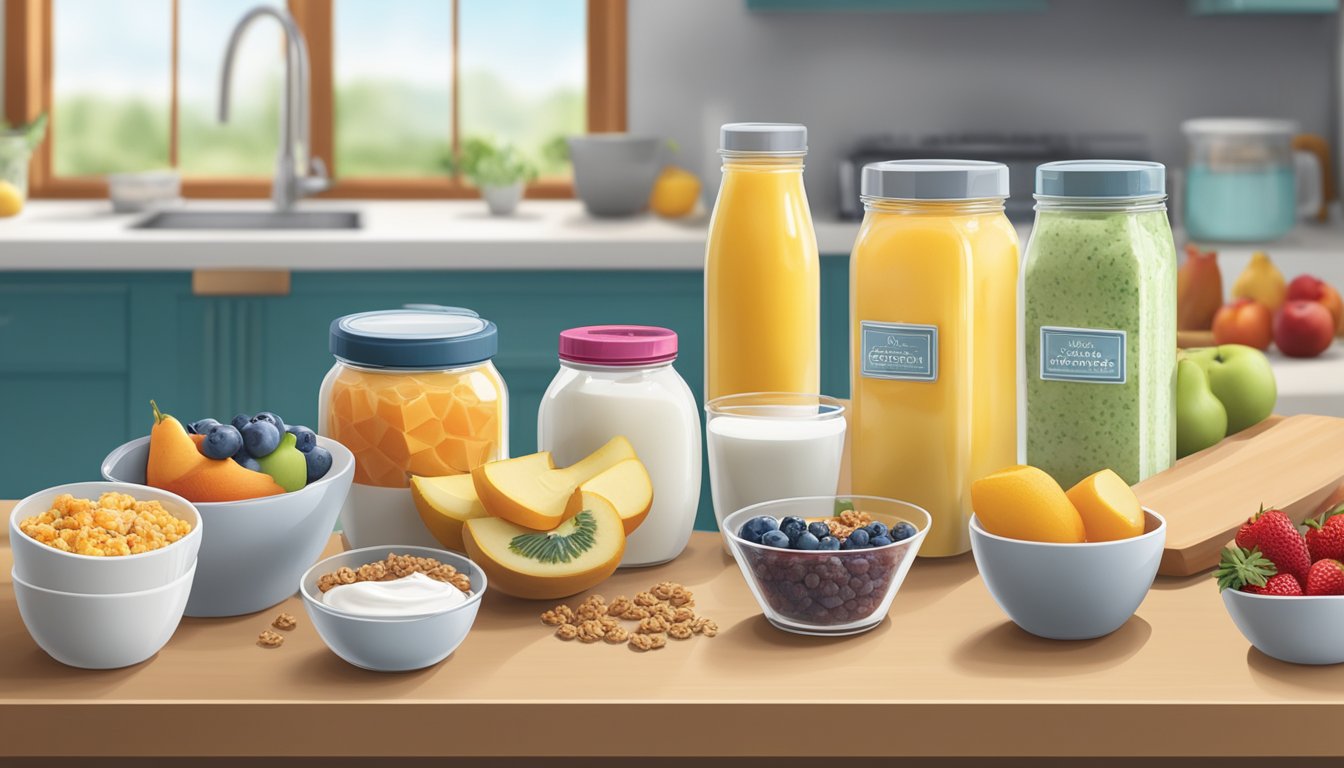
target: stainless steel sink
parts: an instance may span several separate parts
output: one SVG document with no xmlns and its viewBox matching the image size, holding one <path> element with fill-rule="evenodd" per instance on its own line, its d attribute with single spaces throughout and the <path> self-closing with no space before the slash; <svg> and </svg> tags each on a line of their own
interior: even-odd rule
<svg viewBox="0 0 1344 768">
<path fill-rule="evenodd" d="M 264 230 L 359 229 L 361 225 L 360 214 L 356 211 L 331 211 L 319 210 L 279 212 L 275 211 L 202 211 L 173 210 L 158 212 L 132 225 L 136 229 L 201 230 Z"/>
</svg>

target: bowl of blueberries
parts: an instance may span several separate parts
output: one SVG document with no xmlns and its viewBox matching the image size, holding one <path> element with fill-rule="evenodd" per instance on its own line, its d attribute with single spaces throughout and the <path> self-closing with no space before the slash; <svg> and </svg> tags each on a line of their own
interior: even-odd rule
<svg viewBox="0 0 1344 768">
<path fill-rule="evenodd" d="M 723 531 L 742 573 L 768 621 L 780 629 L 799 634 L 833 636 L 856 634 L 872 629 L 883 621 L 930 527 L 932 519 L 926 510 L 907 502 L 871 496 L 824 496 L 773 500 L 744 508 L 724 518 Z"/>
</svg>

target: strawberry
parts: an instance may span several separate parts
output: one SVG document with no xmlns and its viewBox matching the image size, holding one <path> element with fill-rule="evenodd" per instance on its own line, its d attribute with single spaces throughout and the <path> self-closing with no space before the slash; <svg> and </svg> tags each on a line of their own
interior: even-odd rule
<svg viewBox="0 0 1344 768">
<path fill-rule="evenodd" d="M 1344 595 L 1344 563 L 1334 559 L 1322 559 L 1312 565 L 1308 573 L 1306 594 L 1310 596 L 1331 595 Z"/>
<path fill-rule="evenodd" d="M 1344 560 L 1344 503 L 1316 518 L 1306 520 L 1308 528 L 1305 538 L 1313 562 L 1325 559 Z"/>
<path fill-rule="evenodd" d="M 1311 566 L 1311 556 L 1304 538 L 1290 518 L 1282 511 L 1274 509 L 1266 510 L 1262 508 L 1243 528 L 1238 534 L 1237 540 L 1248 539 L 1267 558 L 1275 565 L 1277 572 L 1291 574 L 1298 579 L 1300 585 L 1305 586 L 1307 573 Z"/>
<path fill-rule="evenodd" d="M 1274 564 L 1262 555 L 1258 549 L 1252 548 L 1229 547 L 1222 550 L 1220 563 L 1214 574 L 1220 591 L 1230 588 L 1246 591 L 1261 591 L 1266 588 L 1270 579 L 1277 576 Z M 1289 574 L 1279 574 L 1284 575 L 1295 581 Z"/>
<path fill-rule="evenodd" d="M 1242 591 L 1249 593 L 1276 596 L 1303 596 L 1303 590 L 1294 576 L 1286 574 L 1277 574 L 1268 578 L 1264 587 L 1260 587 L 1250 584 L 1240 587 Z"/>
</svg>

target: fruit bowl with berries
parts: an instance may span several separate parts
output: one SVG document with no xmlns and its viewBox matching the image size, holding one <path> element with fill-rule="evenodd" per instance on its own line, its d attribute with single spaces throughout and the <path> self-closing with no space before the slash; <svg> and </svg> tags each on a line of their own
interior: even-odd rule
<svg viewBox="0 0 1344 768">
<path fill-rule="evenodd" d="M 209 533 L 202 538 L 196 574 L 186 611 L 187 617 L 230 616 L 256 612 L 275 605 L 293 594 L 300 574 L 317 559 L 328 542 L 353 479 L 354 457 L 346 447 L 303 426 L 289 425 L 276 413 L 240 414 L 227 423 L 206 418 L 184 424 L 152 403 L 153 419 L 149 435 L 121 445 L 104 458 L 102 473 L 104 479 L 150 486 L 173 492 L 195 504 Z"/>
<path fill-rule="evenodd" d="M 1258 651 L 1282 661 L 1307 665 L 1344 664 L 1344 505 L 1340 505 L 1316 518 L 1306 520 L 1305 533 L 1283 511 L 1263 508 L 1239 528 L 1233 544 L 1224 549 L 1215 576 L 1226 609 L 1240 632 Z"/>
<path fill-rule="evenodd" d="M 741 571 L 769 623 L 781 629 L 798 634 L 832 636 L 856 634 L 872 629 L 883 621 L 932 523 L 928 512 L 913 504 L 879 497 L 851 496 L 794 498 L 759 503 L 726 516 L 722 527 Z"/>
</svg>

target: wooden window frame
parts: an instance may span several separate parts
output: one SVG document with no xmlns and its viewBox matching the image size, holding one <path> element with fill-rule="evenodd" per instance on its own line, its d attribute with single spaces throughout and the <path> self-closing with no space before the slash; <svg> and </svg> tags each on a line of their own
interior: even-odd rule
<svg viewBox="0 0 1344 768">
<path fill-rule="evenodd" d="M 52 113 L 52 0 L 5 0 L 4 114 L 10 123 L 24 124 L 46 111 L 53 125 L 60 117 Z M 620 132 L 626 130 L 627 102 L 627 0 L 587 0 L 587 99 L 586 128 L 587 132 Z M 334 165 L 333 72 L 332 47 L 333 0 L 287 0 L 289 10 L 304 33 L 311 57 L 312 154 Z M 319 197 L 378 199 L 450 199 L 479 197 L 479 192 L 456 173 L 450 176 L 417 178 L 365 177 L 340 180 Z M 106 197 L 106 181 L 100 177 L 55 177 L 52 165 L 51 133 L 31 158 L 29 192 L 34 198 L 91 198 Z M 183 177 L 183 196 L 195 198 L 269 198 L 271 178 Z M 172 0 L 173 26 L 169 161 L 176 167 L 178 142 L 177 109 L 178 0 Z M 542 179 L 528 186 L 528 198 L 573 198 L 572 182 Z M 453 152 L 458 152 L 458 93 L 453 89 Z M 452 63 L 457 68 L 456 23 Z M 456 20 L 458 0 L 452 0 Z"/>
</svg>

